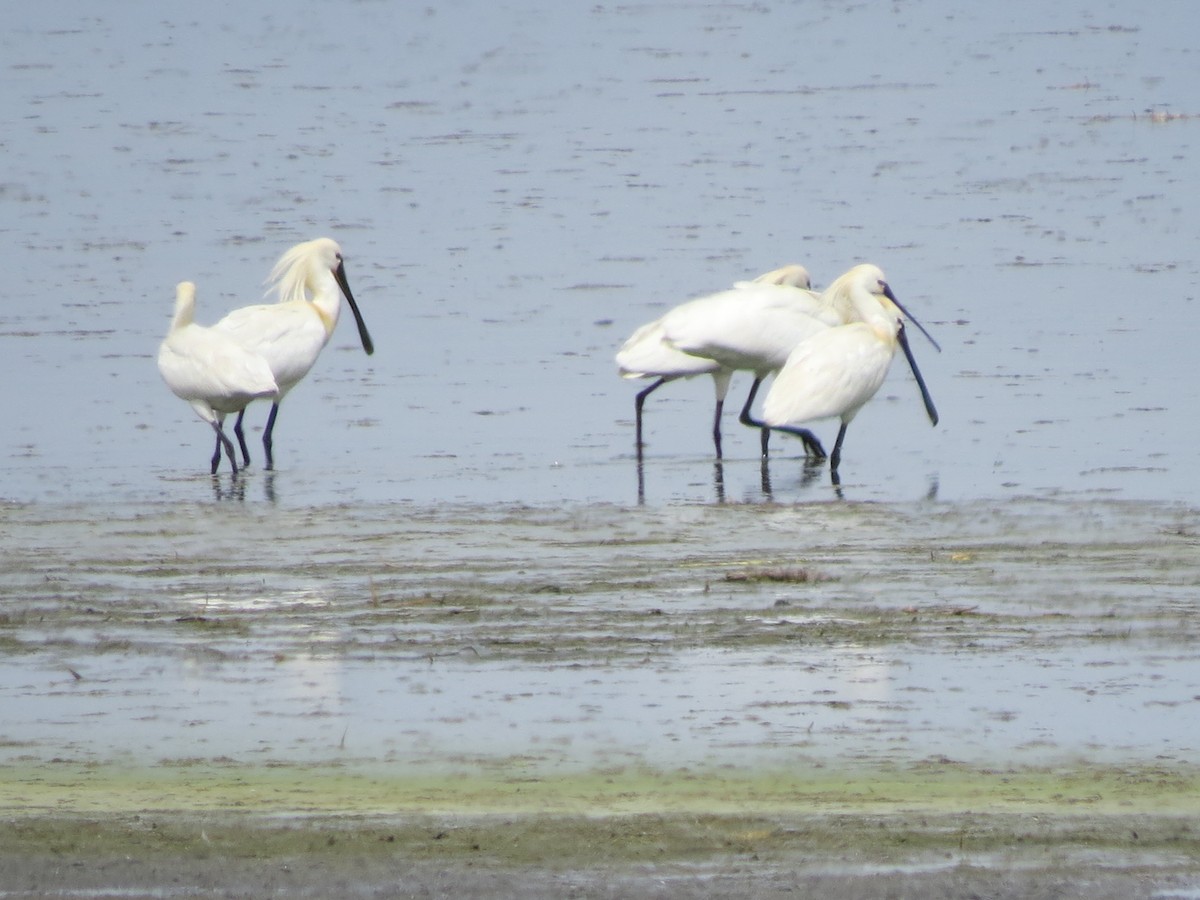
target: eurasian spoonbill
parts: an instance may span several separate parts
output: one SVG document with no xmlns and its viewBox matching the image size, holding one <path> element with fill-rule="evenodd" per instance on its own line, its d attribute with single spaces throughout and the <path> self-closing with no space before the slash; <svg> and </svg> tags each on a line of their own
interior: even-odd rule
<svg viewBox="0 0 1200 900">
<path fill-rule="evenodd" d="M 270 274 L 269 282 L 278 295 L 278 302 L 248 306 L 232 311 L 213 326 L 268 362 L 278 387 L 263 435 L 267 470 L 273 467 L 272 436 L 280 404 L 285 395 L 306 376 L 331 336 L 337 324 L 341 307 L 340 298 L 344 294 L 354 316 L 364 351 L 370 356 L 374 351 L 373 343 L 347 281 L 341 248 L 333 239 L 323 237 L 295 245 L 281 256 Z M 244 410 L 239 413 L 234 429 L 246 464 L 250 462 L 242 428 Z"/>
<path fill-rule="evenodd" d="M 783 366 L 791 350 L 804 339 L 847 320 L 850 313 L 832 305 L 826 295 L 793 285 L 754 282 L 696 300 L 673 309 L 663 317 L 663 339 L 670 346 L 685 353 L 710 360 L 732 371 L 745 370 L 753 372 L 754 380 L 739 417 L 743 424 L 761 429 L 761 453 L 767 456 L 770 431 L 767 424 L 751 417 L 750 409 L 762 380 Z M 803 439 L 808 453 L 824 459 L 824 450 L 815 436 L 798 429 L 793 431 Z"/>
<path fill-rule="evenodd" d="M 847 425 L 881 387 L 898 345 L 903 349 L 919 388 L 931 423 L 936 425 L 939 417 L 908 343 L 904 328 L 904 316 L 913 322 L 937 346 L 930 335 L 899 303 L 878 266 L 863 263 L 838 278 L 825 292 L 837 304 L 847 304 L 853 309 L 855 321 L 827 329 L 797 344 L 774 381 L 764 401 L 763 420 L 771 427 L 791 432 L 802 431 L 799 424 L 824 418 L 839 417 L 842 421 L 829 462 L 835 483 Z"/>
<path fill-rule="evenodd" d="M 267 361 L 242 346 L 223 333 L 194 323 L 196 287 L 192 282 L 184 281 L 177 285 L 173 319 L 166 337 L 161 343 L 157 360 L 160 373 L 173 393 L 190 404 L 201 418 L 210 423 L 217 435 L 217 448 L 211 462 L 211 472 L 216 475 L 223 446 L 229 458 L 233 474 L 237 474 L 238 468 L 232 443 L 223 431 L 223 422 L 228 413 L 242 411 L 252 400 L 274 396 L 279 390 Z"/>
<path fill-rule="evenodd" d="M 810 275 L 803 266 L 791 264 L 760 275 L 752 281 L 736 282 L 733 289 L 691 300 L 674 308 L 662 317 L 638 328 L 615 355 L 620 375 L 629 379 L 657 379 L 638 393 L 635 400 L 636 444 L 640 458 L 643 446 L 643 407 L 647 397 L 668 382 L 709 373 L 713 379 L 716 400 L 712 432 L 717 459 L 722 457 L 721 434 L 721 419 L 724 403 L 734 370 L 702 355 L 695 355 L 676 348 L 667 341 L 664 323 L 670 317 L 700 317 L 720 309 L 729 297 L 733 306 L 743 299 L 753 306 L 753 292 L 761 285 L 773 285 L 807 291 L 811 288 Z"/>
</svg>

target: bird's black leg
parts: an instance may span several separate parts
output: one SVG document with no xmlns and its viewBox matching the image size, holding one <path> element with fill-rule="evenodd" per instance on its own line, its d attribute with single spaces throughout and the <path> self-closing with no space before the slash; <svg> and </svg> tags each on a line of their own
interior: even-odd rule
<svg viewBox="0 0 1200 900">
<path fill-rule="evenodd" d="M 223 445 L 230 462 L 232 473 L 236 477 L 238 470 L 235 452 L 232 443 L 226 435 L 218 422 L 211 423 L 217 435 L 217 452 L 212 461 L 212 474 L 216 475 L 220 459 L 220 452 Z"/>
<path fill-rule="evenodd" d="M 794 435 L 800 438 L 804 445 L 806 455 L 818 459 L 824 459 L 826 455 L 821 443 L 810 430 L 788 426 L 771 426 L 752 417 L 750 409 L 763 378 L 756 377 L 739 417 L 742 424 L 752 427 L 759 427 L 762 431 L 761 449 L 763 457 L 767 456 L 769 430 L 776 430 Z"/>
<path fill-rule="evenodd" d="M 265 469 L 269 471 L 273 469 L 272 443 L 273 442 L 272 435 L 279 407 L 279 403 L 275 401 L 272 406 L 264 432 L 263 438 L 263 442 L 266 459 Z"/>
<path fill-rule="evenodd" d="M 756 376 L 752 384 L 746 400 L 739 415 L 739 421 L 743 424 L 749 427 L 753 427 L 766 428 L 765 424 L 754 419 L 751 414 L 750 410 L 762 381 L 761 377 Z"/>
<path fill-rule="evenodd" d="M 243 466 L 249 466 L 250 460 L 243 432 L 243 422 L 245 409 L 242 409 L 238 414 L 234 427 L 234 431 L 237 438 L 242 453 L 243 461 Z"/>
<path fill-rule="evenodd" d="M 843 422 L 840 427 L 830 459 L 830 464 L 831 472 L 836 473 L 840 463 L 841 450 L 847 429 L 848 424 Z"/>
<path fill-rule="evenodd" d="M 761 456 L 764 458 L 768 456 L 769 435 L 770 429 L 765 424 L 753 418 L 750 411 L 758 390 L 763 379 L 757 375 L 752 384 L 746 400 L 739 415 L 739 421 L 746 426 L 759 428 L 761 435 Z"/>
<path fill-rule="evenodd" d="M 789 426 L 773 426 L 774 430 L 794 435 L 800 438 L 804 445 L 806 457 L 817 460 L 822 460 L 826 458 L 826 454 L 822 445 L 813 432 L 807 429 Z"/>
<path fill-rule="evenodd" d="M 643 446 L 643 434 L 642 415 L 644 403 L 648 395 L 652 393 L 668 381 L 665 377 L 660 377 L 659 379 L 636 395 L 635 402 L 636 440 L 636 447 L 640 456 Z"/>
<path fill-rule="evenodd" d="M 720 426 L 724 403 L 723 399 L 716 400 L 714 417 L 713 432 L 713 436 L 717 460 L 722 458 L 721 430 Z"/>
</svg>

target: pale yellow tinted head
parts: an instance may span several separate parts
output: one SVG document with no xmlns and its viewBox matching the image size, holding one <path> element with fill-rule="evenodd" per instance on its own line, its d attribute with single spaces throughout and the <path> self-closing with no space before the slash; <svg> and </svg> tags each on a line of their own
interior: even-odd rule
<svg viewBox="0 0 1200 900">
<path fill-rule="evenodd" d="M 809 272 L 804 266 L 797 264 L 789 264 L 760 275 L 754 279 L 754 283 L 759 283 L 792 286 L 807 290 L 811 289 L 811 280 Z"/>
</svg>

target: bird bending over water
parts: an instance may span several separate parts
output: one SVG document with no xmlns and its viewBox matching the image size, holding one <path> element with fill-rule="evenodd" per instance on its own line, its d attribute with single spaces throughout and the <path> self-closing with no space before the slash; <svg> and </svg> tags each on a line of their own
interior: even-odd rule
<svg viewBox="0 0 1200 900">
<path fill-rule="evenodd" d="M 269 280 L 278 295 L 278 302 L 248 306 L 232 311 L 212 327 L 267 361 L 278 387 L 263 435 L 267 470 L 273 467 L 273 431 L 281 402 L 285 395 L 307 375 L 337 326 L 343 294 L 354 316 L 364 351 L 370 356 L 374 350 L 373 343 L 347 281 L 341 249 L 333 239 L 323 237 L 296 245 L 283 254 L 273 268 Z M 234 429 L 246 464 L 250 462 L 242 428 L 244 410 L 239 413 Z"/>
<path fill-rule="evenodd" d="M 847 320 L 850 313 L 832 304 L 828 295 L 793 286 L 754 283 L 708 296 L 676 308 L 663 317 L 664 340 L 671 346 L 688 354 L 710 359 L 731 370 L 753 371 L 754 379 L 739 417 L 743 424 L 761 429 L 761 454 L 768 456 L 770 429 L 766 423 L 752 418 L 751 408 L 762 381 L 783 366 L 791 350 L 804 339 Z M 805 441 L 806 451 L 813 456 L 824 459 L 825 453 L 815 435 L 802 429 L 791 429 Z"/>
<path fill-rule="evenodd" d="M 920 389 L 931 424 L 937 425 L 938 415 L 905 336 L 904 317 L 910 319 L 937 346 L 930 335 L 897 301 L 879 267 L 867 264 L 856 266 L 833 282 L 825 293 L 832 303 L 852 308 L 856 321 L 827 329 L 796 345 L 772 384 L 763 405 L 763 420 L 772 427 L 792 432 L 805 422 L 839 416 L 841 423 L 829 464 L 835 481 L 847 427 L 859 411 L 874 395 L 882 384 L 898 345 L 903 349 Z"/>
<path fill-rule="evenodd" d="M 672 328 L 681 341 L 687 341 L 680 333 L 700 323 L 710 322 L 713 330 L 722 330 L 771 302 L 798 304 L 809 303 L 811 283 L 809 274 L 803 266 L 791 264 L 760 275 L 752 281 L 736 282 L 733 288 L 686 302 L 674 308 L 659 318 L 638 328 L 617 353 L 616 360 L 621 376 L 630 379 L 656 379 L 653 383 L 638 393 L 635 400 L 636 446 L 640 458 L 643 447 L 643 407 L 647 397 L 668 382 L 704 374 L 712 375 L 716 400 L 712 432 L 717 459 L 722 457 L 721 416 L 733 372 L 740 366 L 728 366 L 700 352 L 682 349 L 668 338 L 668 327 Z"/>
<path fill-rule="evenodd" d="M 200 417 L 211 425 L 217 435 L 217 447 L 211 462 L 211 472 L 216 475 L 223 446 L 235 476 L 238 470 L 235 453 L 231 442 L 222 429 L 225 415 L 243 411 L 252 400 L 276 395 L 278 387 L 266 360 L 243 347 L 227 335 L 194 322 L 196 288 L 192 282 L 184 281 L 177 285 L 173 319 L 166 337 L 160 345 L 157 361 L 161 375 L 172 392 L 189 403 Z"/>
</svg>

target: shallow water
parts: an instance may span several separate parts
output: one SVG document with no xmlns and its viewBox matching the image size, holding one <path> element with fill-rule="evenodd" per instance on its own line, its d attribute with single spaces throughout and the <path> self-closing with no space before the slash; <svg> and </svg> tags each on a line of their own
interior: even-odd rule
<svg viewBox="0 0 1200 900">
<path fill-rule="evenodd" d="M 1184 15 L 1130 3 L 996 4 L 950 13 L 927 5 L 448 3 L 426 8 L 364 1 L 342 6 L 195 4 L 21 10 L 1 39 L 0 142 L 8 162 L 0 194 L 10 296 L 0 315 L 0 351 L 8 376 L 0 438 L 3 754 L 7 759 L 387 759 L 418 765 L 523 760 L 531 766 L 958 758 L 975 762 L 1187 758 L 1196 752 L 1194 638 L 1197 403 L 1186 324 L 1195 297 L 1197 212 L 1185 199 L 1195 167 L 1194 53 Z M 902 366 L 849 431 L 839 493 L 780 437 L 768 469 L 756 459 L 758 439 L 726 416 L 725 465 L 711 461 L 708 384 L 673 384 L 649 402 L 645 467 L 633 460 L 633 386 L 616 378 L 611 355 L 628 332 L 675 303 L 792 260 L 807 264 L 821 285 L 861 259 L 875 261 L 945 350 L 915 347 L 943 420 L 931 430 Z M 277 472 L 208 478 L 208 430 L 161 385 L 153 360 L 179 279 L 197 280 L 202 321 L 257 298 L 271 263 L 289 244 L 323 233 L 337 237 L 378 351 L 368 359 L 343 324 L 308 381 L 287 398 L 276 434 Z M 724 581 L 729 572 L 810 568 L 827 581 Z"/>
<path fill-rule="evenodd" d="M 791 260 L 805 263 L 822 285 L 862 258 L 882 264 L 900 298 L 933 330 L 945 352 L 915 346 L 943 420 L 931 430 L 902 366 L 850 430 L 842 476 L 856 499 L 911 500 L 935 488 L 945 501 L 1071 492 L 1195 501 L 1196 394 L 1185 328 L 1194 297 L 1196 212 L 1185 201 L 1200 120 L 1188 106 L 1195 60 L 1179 15 L 1126 2 L 943 11 L 919 5 L 564 6 L 534 1 L 413 7 L 362 1 L 330 17 L 325 7 L 159 4 L 155 11 L 25 8 L 1 40 L 7 74 L 0 95 L 8 173 L 0 190 L 0 226 L 10 238 L 10 299 L 0 317 L 0 356 L 25 389 L 3 392 L 2 494 L 11 499 L 203 499 L 207 484 L 178 479 L 206 471 L 206 427 L 162 386 L 153 363 L 179 279 L 197 280 L 201 322 L 257 298 L 272 261 L 292 242 L 328 232 L 344 244 L 350 278 L 379 349 L 368 359 L 344 325 L 307 382 L 288 397 L 276 436 L 281 502 L 307 504 L 354 500 L 626 502 L 638 496 L 632 457 L 632 385 L 616 379 L 611 354 L 633 328 L 675 303 Z M 712 388 L 697 381 L 665 388 L 649 403 L 646 500 L 715 500 L 708 435 Z M 785 465 L 771 472 L 779 500 L 824 499 L 829 487 Z M 726 469 L 725 497 L 762 499 L 757 465 Z M 727 455 L 752 461 L 757 439 L 727 416 Z"/>
</svg>

